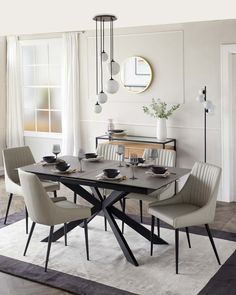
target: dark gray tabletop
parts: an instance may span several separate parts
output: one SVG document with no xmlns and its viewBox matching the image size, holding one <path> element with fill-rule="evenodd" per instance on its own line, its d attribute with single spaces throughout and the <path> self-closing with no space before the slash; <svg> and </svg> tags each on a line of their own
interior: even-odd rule
<svg viewBox="0 0 236 295">
<path fill-rule="evenodd" d="M 148 194 L 154 191 L 159 189 L 164 186 L 175 181 L 176 180 L 189 173 L 191 169 L 179 168 L 168 168 L 171 174 L 167 178 L 155 177 L 151 176 L 144 173 L 150 168 L 136 167 L 135 170 L 135 177 L 138 178 L 134 180 L 130 179 L 132 172 L 131 167 L 118 167 L 119 163 L 120 162 L 104 160 L 99 162 L 93 162 L 83 161 L 83 173 L 76 172 L 72 174 L 55 172 L 55 166 L 52 165 L 48 166 L 43 166 L 39 164 L 36 164 L 23 167 L 23 170 L 37 174 L 40 178 L 63 182 L 71 182 L 83 185 L 93 186 L 102 188 L 106 188 L 114 190 L 132 192 Z M 98 180 L 96 176 L 101 173 L 106 168 L 115 168 L 119 169 L 122 175 L 128 178 L 122 181 L 106 180 Z M 62 158 L 70 164 L 72 169 L 79 167 L 79 163 L 77 157 L 66 156 Z"/>
</svg>

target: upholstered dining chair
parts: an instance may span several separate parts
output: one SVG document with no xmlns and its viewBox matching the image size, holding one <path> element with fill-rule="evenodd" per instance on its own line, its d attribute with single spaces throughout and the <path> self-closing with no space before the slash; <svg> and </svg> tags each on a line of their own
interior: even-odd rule
<svg viewBox="0 0 236 295">
<path fill-rule="evenodd" d="M 210 229 L 208 224 L 214 221 L 216 205 L 217 194 L 220 180 L 221 168 L 207 163 L 196 162 L 193 167 L 191 172 L 182 190 L 173 197 L 166 200 L 154 202 L 149 205 L 148 213 L 152 215 L 151 230 L 151 256 L 153 253 L 153 240 L 155 217 L 159 220 L 159 219 L 172 226 L 175 230 L 175 248 L 176 270 L 176 275 L 178 272 L 179 248 L 179 228 L 186 228 L 186 232 L 190 242 L 188 227 L 205 224 L 206 229 L 218 263 L 220 264 L 220 260 L 212 237 Z M 159 221 L 157 223 L 159 227 Z"/>
<path fill-rule="evenodd" d="M 112 144 L 100 143 L 97 148 L 97 155 L 102 156 L 103 156 L 104 160 L 107 160 L 120 161 L 120 157 L 117 153 L 118 147 L 118 145 Z M 103 193 L 103 198 L 106 199 L 106 194 L 107 196 L 110 192 L 111 191 L 107 189 L 103 189 L 102 195 Z M 105 231 L 107 231 L 107 221 L 105 215 L 104 218 Z M 120 201 L 121 207 L 122 205 L 122 201 Z M 124 160 L 124 155 L 123 158 L 122 160 Z"/>
<path fill-rule="evenodd" d="M 84 226 L 87 260 L 89 260 L 88 235 L 87 224 L 87 220 L 91 215 L 91 210 L 88 206 L 84 206 L 78 205 L 66 200 L 54 203 L 49 197 L 45 189 L 39 179 L 35 174 L 29 173 L 19 169 L 19 176 L 22 188 L 24 200 L 27 207 L 28 211 L 30 217 L 33 222 L 31 228 L 27 241 L 24 252 L 24 256 L 25 256 L 33 233 L 36 223 L 44 225 L 50 226 L 50 231 L 48 241 L 48 245 L 45 264 L 45 271 L 46 273 L 48 264 L 50 252 L 53 235 L 54 226 L 60 224 L 64 224 L 64 230 L 68 222 L 79 220 L 84 220 Z M 66 242 L 66 229 L 64 232 Z"/>
<path fill-rule="evenodd" d="M 102 156 L 103 156 L 105 160 L 111 160 L 118 161 L 120 160 L 120 156 L 117 153 L 118 145 L 112 144 L 100 143 L 97 148 L 97 155 Z"/>
<path fill-rule="evenodd" d="M 133 193 L 129 194 L 126 198 L 123 199 L 123 212 L 125 212 L 126 206 L 126 199 L 134 199 L 139 200 L 140 218 L 141 224 L 143 221 L 143 201 L 146 202 L 150 203 L 155 201 L 160 200 L 166 199 L 172 197 L 175 193 L 175 183 L 172 183 L 148 195 Z M 157 149 L 157 157 L 155 161 L 155 164 L 161 166 L 171 167 L 175 167 L 176 163 L 176 153 L 174 150 L 166 149 Z M 146 161 L 147 159 L 148 161 L 149 157 L 151 149 L 147 148 L 144 150 L 143 157 Z M 122 223 L 122 232 L 124 232 L 124 223 Z"/>
<path fill-rule="evenodd" d="M 18 172 L 17 168 L 32 164 L 36 163 L 35 162 L 34 158 L 30 149 L 27 145 L 22 147 L 10 148 L 2 150 L 4 167 L 5 177 L 5 184 L 6 192 L 9 193 L 9 198 L 5 217 L 4 224 L 6 224 L 9 211 L 13 196 L 23 196 L 21 185 L 19 179 Z M 42 181 L 42 185 L 43 185 L 47 192 L 54 192 L 54 197 L 57 198 L 57 193 L 56 191 L 60 189 L 59 183 L 50 181 Z M 26 208 L 26 233 L 28 233 L 28 214 Z M 62 200 L 63 199 L 58 197 L 56 201 Z"/>
</svg>

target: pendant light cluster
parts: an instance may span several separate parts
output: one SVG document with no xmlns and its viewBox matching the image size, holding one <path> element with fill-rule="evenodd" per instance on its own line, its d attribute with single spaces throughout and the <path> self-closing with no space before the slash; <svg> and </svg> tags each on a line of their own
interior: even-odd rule
<svg viewBox="0 0 236 295">
<path fill-rule="evenodd" d="M 118 19 L 113 15 L 98 15 L 93 18 L 96 22 L 96 88 L 97 102 L 94 109 L 95 113 L 99 113 L 103 110 L 101 104 L 106 103 L 108 98 L 106 93 L 104 92 L 103 73 L 104 75 L 103 69 L 104 63 L 108 61 L 107 65 L 110 78 L 107 82 L 105 91 L 108 93 L 113 94 L 117 92 L 119 88 L 119 85 L 117 81 L 113 79 L 113 76 L 118 74 L 120 70 L 120 66 L 114 59 L 114 45 L 113 22 Z M 110 30 L 109 38 L 110 60 L 108 54 L 105 49 L 105 45 L 104 30 L 106 22 L 109 22 L 110 26 L 109 30 Z"/>
</svg>

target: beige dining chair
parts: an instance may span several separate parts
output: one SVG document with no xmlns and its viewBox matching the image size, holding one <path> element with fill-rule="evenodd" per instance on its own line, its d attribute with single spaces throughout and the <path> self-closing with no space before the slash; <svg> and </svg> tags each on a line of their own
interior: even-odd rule
<svg viewBox="0 0 236 295">
<path fill-rule="evenodd" d="M 159 201 L 149 204 L 148 214 L 152 215 L 151 230 L 151 256 L 153 253 L 153 240 L 155 216 L 159 222 L 159 219 L 172 226 L 175 230 L 175 247 L 176 269 L 176 275 L 178 272 L 179 250 L 179 228 L 186 228 L 186 232 L 190 243 L 188 227 L 205 224 L 206 229 L 218 263 L 220 264 L 220 260 L 208 224 L 214 221 L 216 205 L 217 194 L 220 180 L 221 168 L 207 163 L 196 162 L 193 167 L 191 172 L 182 190 L 173 197 L 167 200 Z"/>
<path fill-rule="evenodd" d="M 140 220 L 141 224 L 143 221 L 143 201 L 149 203 L 159 200 L 163 200 L 172 197 L 175 193 L 175 183 L 172 183 L 148 195 L 141 194 L 137 193 L 133 193 L 129 194 L 126 198 L 123 199 L 123 211 L 125 214 L 126 206 L 126 199 L 134 199 L 139 200 Z M 157 157 L 155 161 L 155 165 L 163 166 L 168 167 L 175 167 L 176 163 L 176 153 L 174 150 L 166 149 L 157 149 Z M 143 155 L 143 159 L 145 159 L 145 161 L 149 161 L 149 156 L 152 149 L 146 148 L 144 151 Z M 124 221 L 122 224 L 122 234 L 124 231 Z"/>
<path fill-rule="evenodd" d="M 97 155 L 102 156 L 103 156 L 105 160 L 109 160 L 118 161 L 120 160 L 120 157 L 117 153 L 118 145 L 112 144 L 100 143 L 97 148 Z"/>
<path fill-rule="evenodd" d="M 5 217 L 4 224 L 6 224 L 10 207 L 12 200 L 13 196 L 23 196 L 21 185 L 19 179 L 18 172 L 18 168 L 28 165 L 34 164 L 35 162 L 34 158 L 30 149 L 27 145 L 22 147 L 10 148 L 5 149 L 2 151 L 4 167 L 5 179 L 5 188 L 7 193 L 9 193 L 9 198 Z M 60 184 L 56 182 L 48 181 L 42 181 L 42 184 L 47 192 L 54 192 L 54 197 L 57 198 L 57 193 L 56 191 L 60 189 Z M 28 219 L 27 208 L 26 211 L 26 233 L 28 233 Z M 58 198 L 54 201 L 59 201 L 63 198 Z"/>
<path fill-rule="evenodd" d="M 49 235 L 45 266 L 45 271 L 46 273 L 48 264 L 50 252 L 53 235 L 54 226 L 60 224 L 64 224 L 64 230 L 68 222 L 79 220 L 84 220 L 84 226 L 87 260 L 89 260 L 88 236 L 87 225 L 87 220 L 91 215 L 91 209 L 87 206 L 83 206 L 75 204 L 66 200 L 54 203 L 49 197 L 45 189 L 39 179 L 35 174 L 29 173 L 19 169 L 19 176 L 22 188 L 24 200 L 27 207 L 28 211 L 30 217 L 33 222 L 31 228 L 25 248 L 24 252 L 24 256 L 25 256 L 33 233 L 36 223 L 44 225 L 50 226 L 50 231 Z M 65 231 L 65 245 L 66 243 L 66 229 Z"/>
</svg>

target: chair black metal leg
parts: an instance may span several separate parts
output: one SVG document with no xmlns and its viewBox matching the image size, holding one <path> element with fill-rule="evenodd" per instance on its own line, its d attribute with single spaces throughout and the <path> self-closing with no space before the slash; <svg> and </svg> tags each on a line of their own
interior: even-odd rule
<svg viewBox="0 0 236 295">
<path fill-rule="evenodd" d="M 126 198 L 123 198 L 122 207 L 122 212 L 125 213 L 126 207 Z M 122 221 L 122 234 L 124 234 L 124 221 Z"/>
<path fill-rule="evenodd" d="M 104 223 L 105 231 L 107 231 L 107 219 L 105 215 L 104 216 Z M 105 201 L 106 198 L 106 195 L 104 193 L 103 197 Z"/>
<path fill-rule="evenodd" d="M 159 238 L 160 236 L 160 222 L 159 218 L 156 218 L 157 222 L 157 234 Z"/>
<path fill-rule="evenodd" d="M 45 272 L 47 272 L 47 269 L 49 258 L 51 246 L 53 235 L 54 226 L 51 226 L 50 229 L 49 237 L 48 241 L 48 245 L 46 257 L 45 268 Z"/>
<path fill-rule="evenodd" d="M 74 193 L 74 202 L 76 205 L 77 201 L 77 195 L 78 194 Z"/>
<path fill-rule="evenodd" d="M 26 205 L 25 208 L 25 212 L 26 226 L 26 234 L 28 234 L 28 211 Z"/>
<path fill-rule="evenodd" d="M 54 194 L 55 199 L 57 196 L 57 191 L 56 190 L 53 192 Z"/>
<path fill-rule="evenodd" d="M 191 245 L 189 231 L 187 226 L 186 228 L 185 228 L 188 242 L 189 248 L 191 248 Z"/>
<path fill-rule="evenodd" d="M 8 203 L 5 217 L 4 224 L 6 224 L 7 219 L 10 207 L 12 200 L 13 195 L 14 194 L 10 193 Z"/>
<path fill-rule="evenodd" d="M 64 238 L 65 246 L 67 246 L 67 223 L 64 223 Z"/>
<path fill-rule="evenodd" d="M 31 227 L 29 235 L 27 241 L 23 255 L 24 256 L 25 256 L 30 242 L 32 236 L 35 226 L 35 224 L 37 223 L 33 222 Z"/>
<path fill-rule="evenodd" d="M 150 254 L 152 257 L 153 253 L 153 242 L 154 230 L 155 222 L 155 218 L 153 215 L 151 218 L 151 243 Z"/>
<path fill-rule="evenodd" d="M 87 221 L 85 218 L 84 223 L 84 229 L 85 237 L 86 251 L 87 260 L 89 260 L 89 252 L 88 237 L 88 230 Z"/>
<path fill-rule="evenodd" d="M 175 229 L 175 248 L 176 264 L 176 274 L 178 274 L 178 269 L 179 253 L 179 229 Z"/>
<path fill-rule="evenodd" d="M 208 224 L 205 224 L 206 229 L 211 243 L 213 249 L 219 265 L 221 265 L 221 264 L 217 251 L 212 235 Z"/>
<path fill-rule="evenodd" d="M 140 222 L 143 223 L 143 205 L 142 207 L 143 203 L 142 205 L 142 200 L 139 200 L 140 214 Z"/>
</svg>

